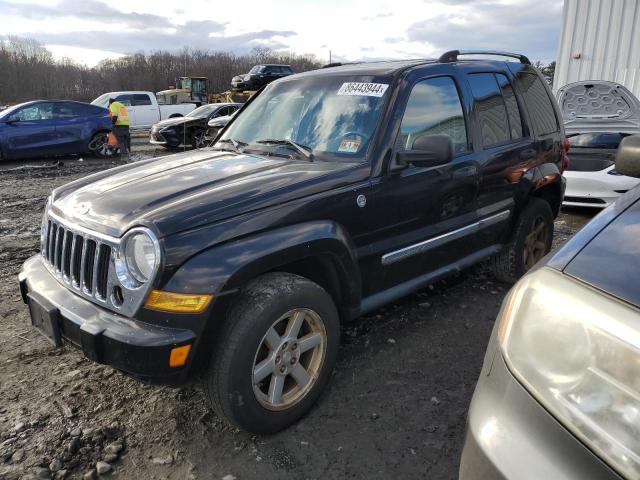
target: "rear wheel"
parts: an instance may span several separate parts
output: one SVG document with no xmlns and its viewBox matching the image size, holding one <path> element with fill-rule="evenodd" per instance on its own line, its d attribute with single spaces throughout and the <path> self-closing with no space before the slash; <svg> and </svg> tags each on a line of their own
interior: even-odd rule
<svg viewBox="0 0 640 480">
<path fill-rule="evenodd" d="M 285 273 L 266 274 L 254 281 L 245 289 L 227 317 L 227 324 L 211 360 L 206 387 L 213 408 L 234 425 L 254 433 L 272 433 L 285 428 L 305 414 L 315 403 L 328 381 L 336 359 L 339 340 L 339 322 L 337 310 L 331 298 L 323 288 L 305 278 Z"/>
<path fill-rule="evenodd" d="M 88 145 L 88 149 L 95 157 L 100 158 L 110 158 L 116 155 L 116 151 L 109 145 L 108 138 L 108 134 L 105 132 L 101 132 L 95 134 L 90 141 Z"/>
<path fill-rule="evenodd" d="M 514 237 L 511 243 L 492 259 L 492 268 L 495 276 L 500 280 L 510 283 L 514 282 L 528 271 L 551 250 L 554 226 L 552 210 L 548 202 L 540 198 L 531 197 L 528 203 L 519 216 Z"/>
</svg>

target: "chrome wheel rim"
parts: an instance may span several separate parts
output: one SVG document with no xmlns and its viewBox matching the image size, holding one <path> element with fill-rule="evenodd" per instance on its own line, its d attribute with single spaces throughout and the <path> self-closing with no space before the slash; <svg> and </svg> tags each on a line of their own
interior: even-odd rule
<svg viewBox="0 0 640 480">
<path fill-rule="evenodd" d="M 254 358 L 252 377 L 253 390 L 256 398 L 263 407 L 270 410 L 284 410 L 292 407 L 301 401 L 309 392 L 317 380 L 322 369 L 326 353 L 327 336 L 323 321 L 317 313 L 309 309 L 297 308 L 286 313 L 273 323 L 262 338 Z"/>
<path fill-rule="evenodd" d="M 525 236 L 523 254 L 523 262 L 526 270 L 531 269 L 546 254 L 547 248 L 548 228 L 544 220 L 540 215 L 534 219 L 529 235 Z"/>
</svg>

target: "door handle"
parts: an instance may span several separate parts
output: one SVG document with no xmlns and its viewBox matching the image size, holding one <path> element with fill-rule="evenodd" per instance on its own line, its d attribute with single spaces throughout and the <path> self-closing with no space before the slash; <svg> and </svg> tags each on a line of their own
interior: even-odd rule
<svg viewBox="0 0 640 480">
<path fill-rule="evenodd" d="M 519 154 L 519 158 L 522 160 L 529 160 L 535 158 L 538 152 L 534 149 L 528 149 L 523 151 Z"/>
</svg>

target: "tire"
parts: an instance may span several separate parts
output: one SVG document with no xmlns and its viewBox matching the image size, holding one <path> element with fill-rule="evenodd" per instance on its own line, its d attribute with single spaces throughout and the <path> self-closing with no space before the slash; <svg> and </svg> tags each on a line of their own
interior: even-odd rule
<svg viewBox="0 0 640 480">
<path fill-rule="evenodd" d="M 552 209 L 548 202 L 540 198 L 530 197 L 526 206 L 519 215 L 513 240 L 499 253 L 493 257 L 491 266 L 495 277 L 499 280 L 509 283 L 514 283 L 550 251 L 552 242 L 554 226 Z"/>
<path fill-rule="evenodd" d="M 100 132 L 95 134 L 94 134 L 87 147 L 88 151 L 97 158 L 101 158 L 102 159 L 115 157 L 117 155 L 117 151 L 112 148 L 108 143 L 107 132 Z"/>
<path fill-rule="evenodd" d="M 303 277 L 286 273 L 271 273 L 262 276 L 249 283 L 230 310 L 210 362 L 205 385 L 209 400 L 214 410 L 233 425 L 254 433 L 273 433 L 286 428 L 308 412 L 318 399 L 329 379 L 337 357 L 340 332 L 338 312 L 329 294 L 318 285 Z M 297 324 L 301 325 L 298 336 L 286 336 L 286 330 Z M 300 367 L 308 376 L 301 374 Z M 281 389 L 281 397 L 276 394 Z"/>
<path fill-rule="evenodd" d="M 191 135 L 191 145 L 193 149 L 197 149 L 202 148 L 206 146 L 206 134 L 205 130 L 199 129 L 193 131 Z"/>
</svg>

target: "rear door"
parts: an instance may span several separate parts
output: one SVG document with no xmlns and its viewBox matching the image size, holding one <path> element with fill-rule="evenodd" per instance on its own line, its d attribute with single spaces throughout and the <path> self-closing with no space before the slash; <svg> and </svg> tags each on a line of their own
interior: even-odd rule
<svg viewBox="0 0 640 480">
<path fill-rule="evenodd" d="M 16 121 L 9 124 L 6 129 L 7 156 L 17 158 L 57 155 L 58 154 L 56 133 L 52 102 L 39 102 L 21 108 L 11 115 Z"/>
<path fill-rule="evenodd" d="M 54 117 L 56 120 L 56 134 L 58 141 L 58 148 L 61 154 L 66 154 L 79 153 L 84 151 L 88 148 L 84 143 L 87 133 L 86 131 L 90 129 L 87 108 L 81 104 L 73 102 L 58 102 L 54 104 Z"/>
<path fill-rule="evenodd" d="M 135 111 L 135 124 L 131 123 L 137 127 L 149 127 L 159 121 L 159 110 L 152 100 L 149 93 L 138 93 L 132 95 L 132 100 L 133 108 Z"/>
</svg>

